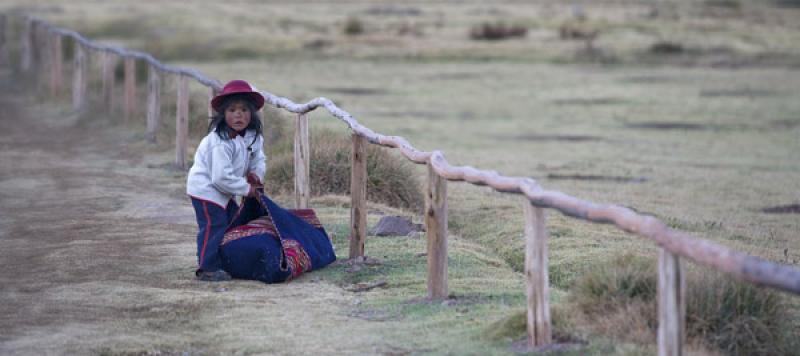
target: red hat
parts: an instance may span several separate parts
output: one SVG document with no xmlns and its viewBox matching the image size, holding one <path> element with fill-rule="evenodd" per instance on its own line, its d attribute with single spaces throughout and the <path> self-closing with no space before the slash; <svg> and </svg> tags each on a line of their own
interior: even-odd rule
<svg viewBox="0 0 800 356">
<path fill-rule="evenodd" d="M 257 89 L 244 80 L 232 80 L 225 85 L 220 93 L 217 94 L 211 101 L 211 105 L 214 110 L 218 112 L 224 100 L 228 96 L 238 94 L 244 94 L 250 97 L 257 110 L 261 109 L 265 101 L 264 97 L 259 93 Z"/>
</svg>

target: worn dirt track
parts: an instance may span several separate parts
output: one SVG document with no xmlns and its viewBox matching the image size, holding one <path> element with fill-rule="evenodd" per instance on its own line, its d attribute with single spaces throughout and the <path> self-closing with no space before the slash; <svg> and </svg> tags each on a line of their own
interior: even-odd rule
<svg viewBox="0 0 800 356">
<path fill-rule="evenodd" d="M 69 104 L 39 103 L 32 91 L 26 94 L 13 83 L 21 80 L 0 69 L 0 261 L 0 354 L 226 354 L 230 353 L 267 354 L 386 353 L 398 349 L 379 337 L 384 326 L 349 316 L 356 298 L 350 293 L 311 274 L 284 286 L 244 281 L 206 283 L 193 280 L 195 222 L 190 203 L 183 194 L 183 173 L 169 168 L 170 152 L 157 150 L 142 142 L 143 134 L 124 129 L 119 123 L 110 123 L 106 115 L 78 115 L 69 112 Z"/>
</svg>

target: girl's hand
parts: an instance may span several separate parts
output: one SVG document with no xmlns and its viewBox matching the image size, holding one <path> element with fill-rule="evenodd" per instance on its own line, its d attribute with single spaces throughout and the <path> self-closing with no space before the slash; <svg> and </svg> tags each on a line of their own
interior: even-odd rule
<svg viewBox="0 0 800 356">
<path fill-rule="evenodd" d="M 253 185 L 257 185 L 261 186 L 263 184 L 258 176 L 258 175 L 253 172 L 249 172 L 246 176 L 246 179 L 249 184 Z"/>
<path fill-rule="evenodd" d="M 251 184 L 250 187 L 249 191 L 246 196 L 246 197 L 250 197 L 254 198 L 258 197 L 258 194 L 262 187 L 261 185 Z"/>
</svg>

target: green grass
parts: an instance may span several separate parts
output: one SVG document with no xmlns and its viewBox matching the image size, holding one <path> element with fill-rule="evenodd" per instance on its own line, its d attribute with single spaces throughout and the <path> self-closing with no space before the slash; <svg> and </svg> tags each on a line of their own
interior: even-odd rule
<svg viewBox="0 0 800 356">
<path fill-rule="evenodd" d="M 445 350 L 458 354 L 511 354 L 510 344 L 525 339 L 524 320 L 525 296 L 521 276 L 493 257 L 488 249 L 456 237 L 450 239 L 448 261 L 450 293 L 450 301 L 429 301 L 423 298 L 426 292 L 426 258 L 420 254 L 425 252 L 425 240 L 405 237 L 372 237 L 368 238 L 367 255 L 379 260 L 381 264 L 374 266 L 365 265 L 354 273 L 348 264 L 339 264 L 311 274 L 316 278 L 345 287 L 359 283 L 383 280 L 388 284 L 384 287 L 357 294 L 361 301 L 351 313 L 356 317 L 371 320 L 376 324 L 374 332 L 383 333 L 385 324 L 391 324 L 390 336 L 401 344 L 406 344 L 411 353 L 441 353 Z M 557 336 L 561 342 L 574 342 L 581 339 L 572 334 L 563 311 L 556 308 L 553 316 Z M 574 354 L 605 354 L 619 349 L 593 337 Z M 327 229 L 333 233 L 336 251 L 346 251 L 348 244 L 347 235 L 348 227 L 344 224 L 328 224 Z M 334 211 L 324 207 L 332 200 L 321 199 L 316 201 L 324 220 L 325 214 Z M 565 294 L 556 288 L 552 293 L 553 302 L 560 303 Z"/>
<path fill-rule="evenodd" d="M 451 302 L 429 301 L 423 298 L 426 293 L 426 264 L 424 239 L 401 237 L 369 237 L 367 255 L 379 260 L 380 264 L 375 266 L 365 265 L 355 272 L 348 264 L 335 265 L 310 275 L 346 288 L 357 283 L 386 280 L 387 286 L 355 294 L 360 301 L 350 313 L 355 317 L 374 321 L 376 333 L 388 333 L 397 344 L 406 345 L 410 352 L 439 353 L 445 350 L 461 354 L 506 354 L 509 345 L 504 342 L 488 342 L 481 337 L 494 319 L 516 308 L 523 307 L 525 302 L 520 276 L 507 268 L 483 257 L 487 252 L 484 248 L 459 239 L 451 239 L 449 257 Z M 328 224 L 326 228 L 333 233 L 335 246 L 340 255 L 346 254 L 348 246 L 347 234 L 348 228 L 345 224 Z M 324 215 L 327 209 L 320 207 L 320 212 Z"/>
</svg>

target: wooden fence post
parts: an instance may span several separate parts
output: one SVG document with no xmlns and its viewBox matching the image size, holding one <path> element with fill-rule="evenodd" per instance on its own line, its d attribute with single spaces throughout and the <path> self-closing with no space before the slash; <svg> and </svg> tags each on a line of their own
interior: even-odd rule
<svg viewBox="0 0 800 356">
<path fill-rule="evenodd" d="M 308 208 L 310 195 L 310 183 L 309 179 L 310 159 L 309 135 L 307 114 L 299 114 L 296 122 L 296 126 L 294 142 L 294 157 L 295 189 L 295 207 L 299 209 Z"/>
<path fill-rule="evenodd" d="M 24 73 L 28 72 L 32 69 L 33 51 L 32 37 L 33 35 L 33 22 L 31 18 L 25 17 L 24 27 L 21 34 L 21 49 L 20 70 Z"/>
<path fill-rule="evenodd" d="M 185 170 L 187 167 L 186 157 L 187 153 L 188 129 L 189 101 L 188 79 L 186 75 L 181 74 L 178 76 L 177 95 L 176 126 L 176 138 L 175 142 L 176 146 L 176 166 L 180 169 Z"/>
<path fill-rule="evenodd" d="M 86 106 L 87 98 L 86 96 L 88 79 L 87 67 L 87 57 L 85 48 L 80 42 L 76 41 L 74 43 L 74 56 L 73 85 L 72 91 L 73 107 L 74 110 L 79 112 L 85 110 Z"/>
<path fill-rule="evenodd" d="M 448 295 L 447 262 L 447 237 L 448 231 L 447 224 L 448 220 L 447 213 L 447 181 L 435 172 L 429 159 L 427 164 L 428 170 L 428 183 L 426 195 L 425 223 L 427 234 L 427 248 L 428 276 L 427 282 L 428 298 L 433 299 L 446 299 Z"/>
<path fill-rule="evenodd" d="M 364 250 L 366 237 L 367 221 L 366 189 L 367 183 L 367 149 L 368 141 L 363 137 L 353 132 L 352 138 L 353 145 L 351 159 L 351 184 L 350 188 L 351 200 L 351 222 L 350 243 L 349 258 L 364 256 Z"/>
<path fill-rule="evenodd" d="M 114 112 L 115 108 L 114 88 L 115 86 L 115 76 L 116 56 L 114 53 L 104 50 L 102 60 L 102 80 L 103 100 L 106 104 L 109 112 Z"/>
<path fill-rule="evenodd" d="M 215 112 L 211 104 L 212 99 L 218 94 L 218 92 L 215 88 L 211 87 L 209 88 L 208 113 L 208 124 L 210 125 L 213 119 Z M 262 120 L 262 128 L 263 126 L 264 122 Z M 263 107 L 261 108 L 262 112 L 263 112 Z M 263 115 L 262 118 L 263 120 Z"/>
<path fill-rule="evenodd" d="M 33 35 L 34 53 L 33 61 L 36 67 L 42 67 L 46 64 L 47 58 L 47 51 L 45 50 L 46 46 L 47 38 L 45 30 L 40 21 L 35 21 L 33 29 L 34 31 Z"/>
<path fill-rule="evenodd" d="M 34 23 L 33 30 L 33 58 L 34 76 L 36 79 L 36 90 L 40 92 L 44 91 L 46 84 L 47 77 L 45 74 L 47 70 L 47 51 L 49 48 L 47 45 L 47 35 L 41 23 L 37 21 Z"/>
<path fill-rule="evenodd" d="M 51 55 L 50 68 L 51 69 L 50 76 L 50 92 L 52 97 L 58 97 L 62 88 L 63 78 L 63 70 L 62 65 L 63 59 L 62 40 L 62 36 L 53 32 L 50 36 Z"/>
<path fill-rule="evenodd" d="M 147 113 L 146 136 L 148 141 L 152 143 L 156 143 L 157 131 L 160 123 L 161 93 L 160 73 L 158 71 L 156 67 L 151 65 L 148 69 L 148 96 Z"/>
<path fill-rule="evenodd" d="M 127 123 L 133 115 L 136 108 L 136 83 L 135 62 L 135 58 L 129 57 L 124 58 L 124 101 L 123 103 L 124 119 Z"/>
<path fill-rule="evenodd" d="M 45 92 L 49 86 L 52 69 L 52 38 L 43 26 L 39 25 L 37 28 L 37 59 L 36 63 L 38 67 L 37 73 L 39 74 L 39 92 Z"/>
<path fill-rule="evenodd" d="M 686 315 L 684 270 L 678 255 L 671 253 L 664 249 L 660 249 L 658 266 L 659 271 L 658 288 L 658 314 L 659 318 L 658 331 L 658 356 L 674 356 L 683 355 L 683 346 L 685 342 L 685 323 Z"/>
<path fill-rule="evenodd" d="M 7 23 L 8 23 L 6 14 L 0 14 L 0 65 L 5 65 L 8 59 L 7 47 L 6 43 Z"/>
<path fill-rule="evenodd" d="M 546 226 L 546 221 L 544 209 L 532 205 L 526 197 L 524 201 L 525 229 L 525 274 L 527 290 L 527 321 L 528 343 L 530 347 L 536 347 L 552 343 L 551 330 L 551 324 L 549 302 L 548 251 L 547 241 L 548 237 Z"/>
</svg>

